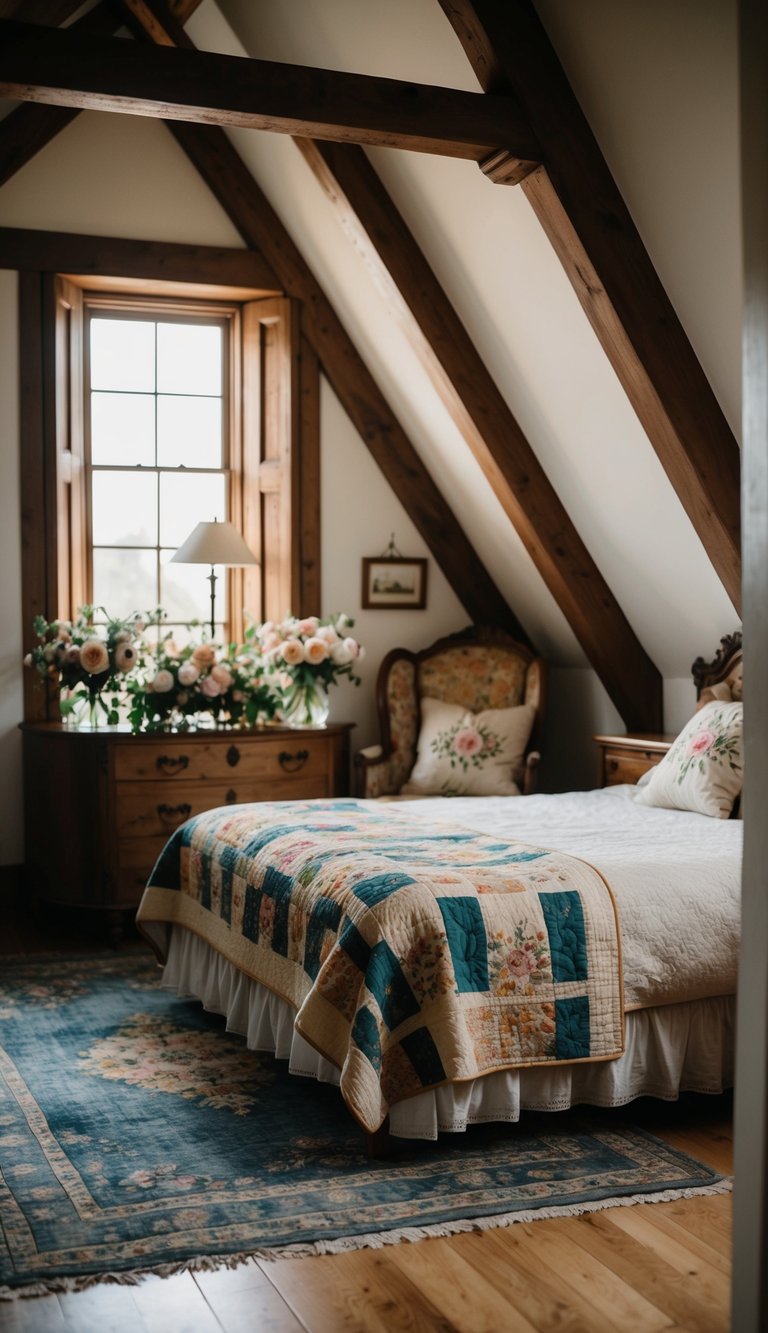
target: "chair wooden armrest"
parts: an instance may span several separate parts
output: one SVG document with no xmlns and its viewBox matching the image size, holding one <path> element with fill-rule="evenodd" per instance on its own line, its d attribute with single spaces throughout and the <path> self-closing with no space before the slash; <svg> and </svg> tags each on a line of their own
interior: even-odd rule
<svg viewBox="0 0 768 1333">
<path fill-rule="evenodd" d="M 526 757 L 524 774 L 523 779 L 523 795 L 530 795 L 535 791 L 537 779 L 537 769 L 541 759 L 541 755 L 539 751 L 534 750 L 529 752 Z"/>
</svg>

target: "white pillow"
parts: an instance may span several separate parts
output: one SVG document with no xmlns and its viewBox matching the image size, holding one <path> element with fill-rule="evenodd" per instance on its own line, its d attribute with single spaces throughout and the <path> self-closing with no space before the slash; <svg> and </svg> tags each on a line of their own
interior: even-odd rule
<svg viewBox="0 0 768 1333">
<path fill-rule="evenodd" d="M 743 749 L 742 745 L 743 705 L 739 702 L 724 703 L 712 702 L 697 712 L 679 735 L 660 763 L 652 770 L 646 785 L 635 796 L 636 803 L 660 807 L 681 809 L 721 818 L 728 818 L 743 783 Z"/>
<path fill-rule="evenodd" d="M 521 773 L 525 749 L 534 722 L 535 708 L 531 704 L 473 713 L 458 705 L 423 696 L 421 700 L 421 722 L 416 761 L 408 782 L 400 789 L 404 795 L 520 795 L 520 790 L 514 778 Z"/>
</svg>

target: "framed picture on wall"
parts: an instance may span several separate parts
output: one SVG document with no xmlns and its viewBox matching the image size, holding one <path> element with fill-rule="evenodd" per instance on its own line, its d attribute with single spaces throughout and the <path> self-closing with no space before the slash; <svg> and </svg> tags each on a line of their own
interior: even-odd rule
<svg viewBox="0 0 768 1333">
<path fill-rule="evenodd" d="M 363 557 L 362 582 L 362 609 L 424 609 L 426 605 L 427 558 L 391 557 Z"/>
</svg>

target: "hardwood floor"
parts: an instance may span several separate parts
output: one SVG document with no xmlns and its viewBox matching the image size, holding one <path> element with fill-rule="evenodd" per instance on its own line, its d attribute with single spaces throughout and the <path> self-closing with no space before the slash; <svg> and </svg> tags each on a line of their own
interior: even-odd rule
<svg viewBox="0 0 768 1333">
<path fill-rule="evenodd" d="M 725 1333 L 729 1328 L 731 1195 L 721 1195 L 660 1204 L 613 1208 L 579 1217 L 545 1220 L 494 1230 L 300 1260 L 251 1261 L 235 1269 L 179 1274 L 165 1279 L 149 1276 L 134 1286 L 102 1284 L 84 1291 L 0 1304 L 0 1328 L 5 1333 L 402 1333 L 654 1333 Z M 732 1134 L 729 1098 L 688 1098 L 676 1104 L 640 1102 L 616 1113 L 723 1172 L 732 1169 Z M 98 935 L 59 922 L 55 934 L 44 936 L 21 909 L 4 910 L 3 953 L 104 947 Z M 137 947 L 129 935 L 121 948 Z"/>
</svg>

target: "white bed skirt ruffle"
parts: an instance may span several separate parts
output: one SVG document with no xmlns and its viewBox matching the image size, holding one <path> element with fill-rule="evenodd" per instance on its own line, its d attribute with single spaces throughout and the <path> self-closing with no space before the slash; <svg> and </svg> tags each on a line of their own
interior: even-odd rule
<svg viewBox="0 0 768 1333">
<path fill-rule="evenodd" d="M 468 1082 L 434 1088 L 391 1107 L 389 1132 L 401 1138 L 435 1139 L 439 1132 L 462 1132 L 471 1124 L 497 1121 L 518 1122 L 521 1110 L 560 1111 L 581 1103 L 605 1107 L 621 1106 L 643 1095 L 672 1101 L 683 1091 L 717 1094 L 732 1086 L 735 1021 L 735 996 L 722 996 L 627 1013 L 625 1054 L 613 1061 L 499 1071 Z M 180 926 L 173 927 L 162 985 L 182 997 L 199 999 L 206 1009 L 226 1016 L 227 1029 L 244 1036 L 249 1049 L 274 1052 L 278 1058 L 289 1060 L 289 1072 L 338 1085 L 340 1074 L 336 1067 L 322 1057 L 294 1029 L 295 1010 L 261 984 L 247 977 L 200 938 Z"/>
</svg>

